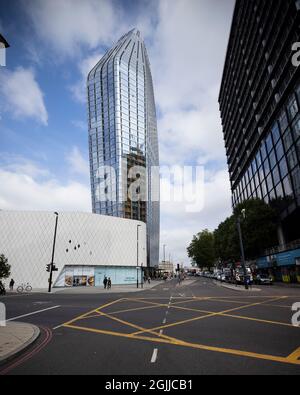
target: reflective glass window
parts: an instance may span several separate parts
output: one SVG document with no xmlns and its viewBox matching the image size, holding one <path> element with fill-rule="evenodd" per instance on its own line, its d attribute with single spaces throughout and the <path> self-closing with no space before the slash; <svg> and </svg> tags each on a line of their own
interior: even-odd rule
<svg viewBox="0 0 300 395">
<path fill-rule="evenodd" d="M 267 152 L 269 153 L 272 149 L 273 147 L 272 136 L 273 135 L 269 134 L 266 140 L 266 144 Z"/>
<path fill-rule="evenodd" d="M 262 160 L 265 160 L 266 156 L 267 158 L 266 146 L 265 148 L 265 143 L 263 142 L 260 149 Z"/>
<path fill-rule="evenodd" d="M 283 198 L 284 196 L 283 187 L 281 183 L 279 183 L 275 189 L 276 189 L 276 194 L 277 198 Z"/>
<path fill-rule="evenodd" d="M 282 144 L 281 139 L 277 144 L 275 149 L 276 151 L 277 160 L 279 161 L 284 155 L 283 145 Z"/>
<path fill-rule="evenodd" d="M 270 164 L 270 168 L 273 169 L 273 168 L 276 164 L 276 157 L 275 152 L 273 149 L 272 152 L 270 154 L 269 158 Z"/>
<path fill-rule="evenodd" d="M 280 180 L 280 176 L 278 166 L 276 166 L 273 170 L 272 172 L 273 176 L 274 185 L 276 186 L 279 182 Z"/>
<path fill-rule="evenodd" d="M 280 136 L 280 133 L 279 128 L 277 122 L 276 122 L 272 128 L 272 133 L 274 144 L 277 144 L 275 143 L 279 140 Z"/>
<path fill-rule="evenodd" d="M 293 134 L 295 141 L 300 137 L 300 115 L 298 115 L 292 124 L 292 128 Z"/>
<path fill-rule="evenodd" d="M 290 99 L 288 103 L 287 109 L 290 121 L 291 120 L 293 120 L 298 111 L 298 107 L 296 99 L 294 95 L 290 98 Z"/>
<path fill-rule="evenodd" d="M 288 165 L 291 171 L 294 168 L 297 163 L 297 157 L 296 152 L 294 147 L 292 147 L 287 154 L 287 159 Z"/>
<path fill-rule="evenodd" d="M 267 186 L 269 193 L 273 188 L 273 184 L 272 177 L 271 173 L 270 173 L 266 180 Z"/>
<path fill-rule="evenodd" d="M 279 166 L 282 179 L 283 178 L 287 175 L 288 172 L 287 163 L 285 158 L 282 158 L 282 159 L 279 164 Z"/>
<path fill-rule="evenodd" d="M 290 196 L 294 194 L 293 193 L 292 186 L 290 181 L 289 176 L 288 176 L 284 178 L 283 183 L 284 191 L 286 196 Z"/>
<path fill-rule="evenodd" d="M 293 170 L 292 175 L 292 177 L 295 190 L 295 192 L 297 196 L 300 196 L 300 169 L 298 166 Z"/>
<path fill-rule="evenodd" d="M 279 117 L 279 122 L 281 130 L 281 132 L 284 132 L 288 125 L 288 121 L 287 116 L 285 109 L 281 112 L 281 113 Z"/>
<path fill-rule="evenodd" d="M 291 132 L 290 128 L 288 128 L 285 133 L 283 137 L 283 144 L 286 152 L 287 152 L 293 143 L 292 135 Z"/>
<path fill-rule="evenodd" d="M 265 175 L 267 176 L 270 171 L 270 167 L 268 157 L 263 164 L 264 170 Z"/>
</svg>

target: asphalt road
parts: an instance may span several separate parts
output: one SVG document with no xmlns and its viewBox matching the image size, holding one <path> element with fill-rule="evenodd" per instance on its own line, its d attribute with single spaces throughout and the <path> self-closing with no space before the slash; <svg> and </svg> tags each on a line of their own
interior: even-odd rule
<svg viewBox="0 0 300 395">
<path fill-rule="evenodd" d="M 174 280 L 162 283 L 152 289 L 137 293 L 68 294 L 44 294 L 12 295 L 0 298 L 6 305 L 8 319 L 21 316 L 17 321 L 33 323 L 41 328 L 41 335 L 38 341 L 22 355 L 0 367 L 0 374 L 14 375 L 23 374 L 54 374 L 139 375 L 168 375 L 235 374 L 300 374 L 300 327 L 291 326 L 292 313 L 291 308 L 293 303 L 300 302 L 300 290 L 275 286 L 262 288 L 261 292 L 244 293 L 217 286 L 210 280 L 199 278 L 194 281 L 185 281 L 180 285 Z"/>
</svg>

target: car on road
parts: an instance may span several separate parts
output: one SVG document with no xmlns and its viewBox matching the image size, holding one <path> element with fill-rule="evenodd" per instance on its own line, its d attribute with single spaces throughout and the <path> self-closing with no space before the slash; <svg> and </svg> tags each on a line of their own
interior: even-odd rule
<svg viewBox="0 0 300 395">
<path fill-rule="evenodd" d="M 255 280 L 257 284 L 262 285 L 273 285 L 273 281 L 272 277 L 264 274 L 259 274 L 256 276 L 256 280 Z"/>
</svg>

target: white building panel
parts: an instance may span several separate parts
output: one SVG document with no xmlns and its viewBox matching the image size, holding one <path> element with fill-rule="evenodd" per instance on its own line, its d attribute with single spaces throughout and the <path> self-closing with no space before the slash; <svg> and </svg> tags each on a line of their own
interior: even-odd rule
<svg viewBox="0 0 300 395">
<path fill-rule="evenodd" d="M 111 268 L 133 269 L 137 264 L 137 232 L 139 237 L 138 265 L 145 267 L 147 262 L 146 251 L 146 226 L 143 222 L 96 214 L 86 213 L 59 212 L 54 262 L 59 271 L 53 273 L 53 284 L 63 286 L 62 277 L 70 268 L 74 275 L 74 266 L 78 266 L 78 271 L 83 273 L 85 267 L 87 273 L 94 267 L 95 271 L 102 267 Z M 29 282 L 33 288 L 47 288 L 49 275 L 45 268 L 51 261 L 55 224 L 55 214 L 51 212 L 25 211 L 0 211 L 0 253 L 6 256 L 11 267 L 11 276 L 15 281 L 16 285 Z M 60 284 L 55 284 L 58 277 Z"/>
</svg>

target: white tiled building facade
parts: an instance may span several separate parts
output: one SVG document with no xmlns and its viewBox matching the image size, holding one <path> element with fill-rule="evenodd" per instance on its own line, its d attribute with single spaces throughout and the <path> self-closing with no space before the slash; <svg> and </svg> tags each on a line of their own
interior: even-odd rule
<svg viewBox="0 0 300 395">
<path fill-rule="evenodd" d="M 54 262 L 59 271 L 53 273 L 53 285 L 59 287 L 76 285 L 93 286 L 102 286 L 104 276 L 110 277 L 113 284 L 135 284 L 137 279 L 137 266 L 145 268 L 147 260 L 146 250 L 146 226 L 143 222 L 96 214 L 82 213 L 60 212 L 58 216 L 58 221 Z M 24 211 L 0 211 L 0 253 L 6 256 L 11 267 L 11 276 L 17 285 L 28 282 L 34 288 L 47 288 L 49 275 L 45 266 L 51 262 L 56 215 L 52 212 Z"/>
</svg>

